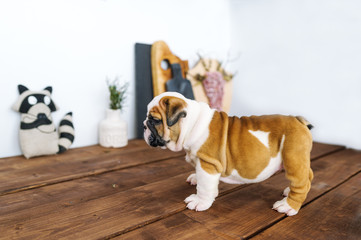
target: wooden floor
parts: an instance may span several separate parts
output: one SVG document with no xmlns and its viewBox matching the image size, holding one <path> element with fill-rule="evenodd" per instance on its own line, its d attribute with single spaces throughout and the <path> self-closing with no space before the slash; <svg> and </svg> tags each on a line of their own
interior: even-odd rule
<svg viewBox="0 0 361 240">
<path fill-rule="evenodd" d="M 35 158 L 28 160 L 20 156 L 0 159 L 0 239 L 7 239 L 207 239 L 361 239 L 361 152 L 338 146 L 315 143 L 312 153 L 312 166 L 315 176 L 311 190 L 305 203 L 297 216 L 287 217 L 271 209 L 274 202 L 282 198 L 281 193 L 287 185 L 284 173 L 280 173 L 261 183 L 246 185 L 238 185 L 220 184 L 220 194 L 210 209 L 204 212 L 195 212 L 187 209 L 183 200 L 189 195 L 196 192 L 196 188 L 185 183 L 187 177 L 194 169 L 184 161 L 184 153 L 175 153 L 165 150 L 150 148 L 141 140 L 132 140 L 127 147 L 119 149 L 109 149 L 95 146 L 73 149 L 60 155 Z"/>
</svg>

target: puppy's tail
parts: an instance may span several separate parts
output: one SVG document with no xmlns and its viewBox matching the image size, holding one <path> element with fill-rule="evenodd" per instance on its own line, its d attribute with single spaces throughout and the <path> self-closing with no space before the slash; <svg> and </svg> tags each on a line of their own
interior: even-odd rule
<svg viewBox="0 0 361 240">
<path fill-rule="evenodd" d="M 296 116 L 296 119 L 302 123 L 303 124 L 307 126 L 310 131 L 311 129 L 315 127 L 303 117 L 301 116 Z"/>
</svg>

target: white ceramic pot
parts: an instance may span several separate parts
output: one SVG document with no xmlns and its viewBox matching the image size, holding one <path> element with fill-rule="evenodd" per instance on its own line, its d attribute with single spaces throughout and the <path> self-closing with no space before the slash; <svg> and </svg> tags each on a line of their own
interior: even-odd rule
<svg viewBox="0 0 361 240">
<path fill-rule="evenodd" d="M 104 147 L 111 147 L 118 148 L 126 146 L 128 144 L 127 131 L 127 123 L 123 120 L 122 120 L 120 116 L 120 112 L 119 108 L 118 110 L 107 109 L 106 112 L 106 118 L 100 122 L 99 127 L 99 144 Z"/>
</svg>

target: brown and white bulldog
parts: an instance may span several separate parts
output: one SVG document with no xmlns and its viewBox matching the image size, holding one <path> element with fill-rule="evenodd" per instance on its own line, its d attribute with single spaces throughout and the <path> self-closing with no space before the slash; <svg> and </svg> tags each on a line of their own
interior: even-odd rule
<svg viewBox="0 0 361 240">
<path fill-rule="evenodd" d="M 200 211 L 208 209 L 213 203 L 218 194 L 218 188 L 219 180 L 227 183 L 236 184 L 254 183 L 262 181 L 268 178 L 284 167 L 286 177 L 290 182 L 290 186 L 285 189 L 283 193 L 285 197 L 281 200 L 274 203 L 273 208 L 281 213 L 285 213 L 289 216 L 297 214 L 310 189 L 313 173 L 310 167 L 310 153 L 312 146 L 312 137 L 309 130 L 312 126 L 302 117 L 275 115 L 243 117 L 230 117 L 224 112 L 219 112 L 212 109 L 205 103 L 187 99 L 181 93 L 167 92 L 156 96 L 148 105 L 147 117 L 144 123 L 144 137 L 146 142 L 153 147 L 167 148 L 173 151 L 179 151 L 183 149 L 186 151 L 186 161 L 195 166 L 196 173 L 189 176 L 187 182 L 197 186 L 197 194 L 193 194 L 185 199 L 188 208 Z"/>
</svg>

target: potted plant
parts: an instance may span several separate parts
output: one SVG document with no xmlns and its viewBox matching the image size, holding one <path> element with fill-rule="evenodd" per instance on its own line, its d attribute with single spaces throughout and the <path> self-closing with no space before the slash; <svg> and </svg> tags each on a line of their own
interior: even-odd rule
<svg viewBox="0 0 361 240">
<path fill-rule="evenodd" d="M 107 78 L 107 83 L 110 96 L 110 102 L 109 107 L 106 111 L 106 118 L 100 122 L 99 129 L 99 144 L 104 147 L 112 147 L 117 148 L 126 146 L 128 144 L 127 131 L 127 122 L 120 118 L 120 114 L 124 106 L 124 102 L 126 98 L 126 92 L 128 88 L 129 84 L 128 83 L 120 84 L 117 78 L 111 82 Z"/>
</svg>

